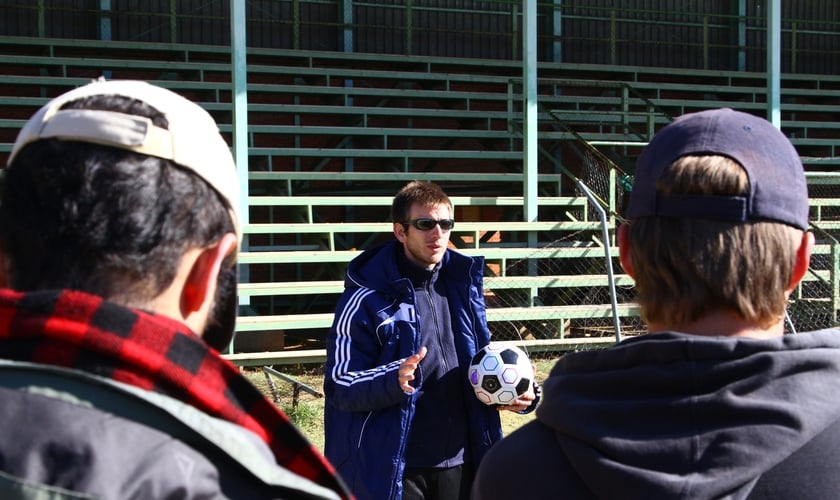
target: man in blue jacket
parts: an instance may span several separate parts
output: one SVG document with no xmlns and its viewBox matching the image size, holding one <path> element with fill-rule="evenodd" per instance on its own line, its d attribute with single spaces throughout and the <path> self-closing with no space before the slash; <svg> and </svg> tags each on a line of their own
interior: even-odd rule
<svg viewBox="0 0 840 500">
<path fill-rule="evenodd" d="M 339 302 L 327 341 L 325 432 L 325 453 L 359 499 L 468 499 L 474 471 L 486 450 L 503 436 L 497 409 L 477 401 L 465 372 L 474 353 L 490 342 L 483 295 L 483 257 L 470 258 L 447 248 L 454 223 L 453 208 L 448 196 L 436 184 L 414 181 L 405 186 L 393 199 L 391 214 L 395 240 L 366 251 L 350 263 L 345 282 L 345 291 Z M 504 408 L 523 413 L 536 405 L 532 390 Z"/>
</svg>

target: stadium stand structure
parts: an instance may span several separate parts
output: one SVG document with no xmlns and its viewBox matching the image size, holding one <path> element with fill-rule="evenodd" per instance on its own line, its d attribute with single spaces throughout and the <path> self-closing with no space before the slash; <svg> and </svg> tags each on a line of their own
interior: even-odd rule
<svg viewBox="0 0 840 500">
<path fill-rule="evenodd" d="M 521 65 L 517 62 L 262 49 L 248 49 L 249 224 L 245 228 L 247 243 L 241 257 L 245 279 L 240 288 L 242 306 L 232 360 L 242 366 L 322 361 L 322 345 L 347 262 L 363 249 L 392 236 L 387 216 L 392 194 L 409 179 L 438 181 L 454 198 L 457 223 L 451 240 L 463 253 L 485 256 L 488 317 L 495 339 L 525 344 L 531 351 L 588 348 L 615 342 L 612 314 L 618 313 L 623 330 L 631 334 L 641 330 L 629 278 L 618 271 L 619 307 L 611 307 L 605 256 L 616 252 L 612 241 L 603 241 L 601 225 L 590 201 L 579 193 L 577 181 L 593 189 L 605 208 L 609 232 L 620 220 L 621 206 L 636 156 L 654 132 L 675 116 L 689 111 L 725 106 L 760 114 L 767 108 L 763 74 L 740 72 L 540 63 L 539 124 L 538 222 L 523 222 Z M 225 46 L 118 42 L 0 36 L 0 155 L 5 159 L 20 125 L 47 99 L 96 77 L 145 79 L 178 92 L 199 103 L 216 117 L 224 134 L 233 132 L 229 53 Z M 837 176 L 829 170 L 840 161 L 835 146 L 838 124 L 829 118 L 839 110 L 840 76 L 783 75 L 782 128 L 792 139 L 810 170 L 815 223 L 820 239 L 813 273 L 798 292 L 791 310 L 835 323 L 838 306 L 838 229 Z M 813 101 L 814 92 L 829 98 Z"/>
</svg>

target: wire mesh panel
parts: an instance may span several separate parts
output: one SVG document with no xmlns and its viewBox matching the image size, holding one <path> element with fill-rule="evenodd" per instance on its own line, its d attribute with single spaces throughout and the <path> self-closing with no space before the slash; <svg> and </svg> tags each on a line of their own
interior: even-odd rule
<svg viewBox="0 0 840 500">
<path fill-rule="evenodd" d="M 582 179 L 577 179 L 581 197 L 586 195 L 590 201 L 589 207 L 568 212 L 567 217 L 581 221 L 601 221 L 601 228 L 572 232 L 550 243 L 549 248 L 557 248 L 556 258 L 525 258 L 506 264 L 504 274 L 511 283 L 521 276 L 522 286 L 494 290 L 488 300 L 488 307 L 507 307 L 505 321 L 493 323 L 493 337 L 500 340 L 603 338 L 615 338 L 643 333 L 644 328 L 635 305 L 632 279 L 622 272 L 614 248 L 615 202 L 623 198 L 622 193 L 615 194 L 615 169 L 605 157 L 587 153 Z M 535 311 L 542 314 L 535 318 Z"/>
<path fill-rule="evenodd" d="M 506 280 L 504 287 L 494 287 L 485 295 L 488 309 L 505 308 L 502 321 L 492 321 L 490 325 L 494 340 L 534 340 L 588 338 L 616 338 L 616 332 L 610 293 L 611 279 L 607 271 L 607 265 L 602 244 L 585 231 L 554 242 L 549 248 L 556 248 L 564 257 L 518 259 L 507 264 L 502 273 Z M 619 321 L 622 335 L 640 334 L 643 328 L 633 303 L 632 279 L 622 274 L 612 278 L 619 306 Z M 497 275 L 489 265 L 486 281 L 491 284 Z M 613 268 L 620 269 L 618 262 L 614 257 Z"/>
<path fill-rule="evenodd" d="M 833 249 L 831 253 L 813 255 L 810 268 L 803 281 L 792 295 L 789 301 L 785 326 L 786 333 L 815 330 L 837 326 L 837 306 L 832 298 L 836 296 L 832 284 L 832 269 L 837 258 L 835 241 L 832 245 Z"/>
</svg>

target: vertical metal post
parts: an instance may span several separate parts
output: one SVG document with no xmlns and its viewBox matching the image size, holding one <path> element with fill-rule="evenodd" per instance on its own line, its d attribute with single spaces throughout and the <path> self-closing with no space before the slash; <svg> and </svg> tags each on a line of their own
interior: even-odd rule
<svg viewBox="0 0 840 500">
<path fill-rule="evenodd" d="M 553 29 L 552 38 L 552 44 L 553 62 L 562 62 L 562 0 L 554 0 L 552 25 Z"/>
<path fill-rule="evenodd" d="M 538 119 L 537 96 L 537 15 L 536 0 L 525 0 L 523 15 L 523 55 L 522 59 L 523 69 L 523 88 L 524 136 L 523 141 L 524 165 L 523 194 L 524 208 L 523 212 L 525 222 L 536 221 L 538 217 L 537 188 L 538 174 Z M 528 231 L 528 237 L 529 247 L 535 247 L 537 243 L 537 235 L 535 231 Z M 536 264 L 533 260 L 529 262 L 529 275 L 536 275 Z M 537 290 L 532 288 L 530 303 L 537 294 Z"/>
<path fill-rule="evenodd" d="M 38 0 L 37 5 L 37 11 L 38 37 L 46 37 L 46 27 L 45 12 L 46 8 L 45 4 L 45 0 Z"/>
<path fill-rule="evenodd" d="M 111 4 L 110 0 L 100 0 L 100 39 L 107 41 L 112 39 L 111 24 Z"/>
<path fill-rule="evenodd" d="M 781 38 L 781 0 L 768 0 L 767 19 L 767 55 L 767 119 L 779 129 L 781 125 L 780 94 Z"/>
<path fill-rule="evenodd" d="M 609 43 L 610 45 L 610 64 L 616 64 L 617 60 L 617 14 L 615 9 L 611 9 L 610 14 L 610 39 Z"/>
<path fill-rule="evenodd" d="M 300 0 L 292 0 L 292 45 L 293 49 L 298 50 L 300 49 L 301 30 L 300 21 L 301 23 L 300 6 Z"/>
<path fill-rule="evenodd" d="M 170 0 L 169 25 L 170 23 L 170 43 L 178 43 L 177 36 L 177 0 Z"/>
<path fill-rule="evenodd" d="M 537 52 L 536 41 L 537 37 L 536 10 L 536 0 L 525 0 L 525 6 L 523 24 L 523 71 L 524 153 L 524 212 L 526 222 L 537 220 L 538 127 L 537 88 Z"/>
<path fill-rule="evenodd" d="M 518 34 L 522 27 L 518 21 L 519 13 L 519 4 L 516 2 L 511 2 L 511 53 L 513 60 L 519 52 L 519 43 L 520 39 Z M 523 16 L 523 20 L 521 24 L 525 24 L 524 15 Z M 523 38 L 527 35 L 522 33 L 521 37 Z"/>
<path fill-rule="evenodd" d="M 746 16 L 747 12 L 746 3 L 747 0 L 738 0 L 737 7 L 737 26 L 736 30 L 737 36 L 737 71 L 746 71 Z"/>
<path fill-rule="evenodd" d="M 247 68 L 246 23 L 245 0 L 232 0 L 230 4 L 231 14 L 231 65 L 233 124 L 233 151 L 238 177 L 240 198 L 239 202 L 240 222 L 243 228 L 249 223 L 248 151 L 247 80 Z M 249 268 L 245 265 L 240 264 L 239 274 L 240 282 L 245 283 L 249 281 Z M 248 235 L 243 233 L 242 251 L 247 251 L 248 245 Z M 250 303 L 249 297 L 240 295 L 239 300 L 240 305 L 246 305 Z"/>
<path fill-rule="evenodd" d="M 621 342 L 622 338 L 622 333 L 618 310 L 617 295 L 615 287 L 615 276 L 612 263 L 611 244 L 609 233 L 607 216 L 605 210 L 582 181 L 577 180 L 577 184 L 579 188 L 587 197 L 592 205 L 595 207 L 599 214 L 602 230 L 602 240 L 604 245 L 606 265 L 613 317 L 615 332 L 616 342 Z"/>
<path fill-rule="evenodd" d="M 832 324 L 829 326 L 836 326 L 840 319 L 837 317 L 837 313 L 840 308 L 840 244 L 832 238 L 831 249 L 832 263 L 830 275 L 830 281 L 832 300 Z"/>
<path fill-rule="evenodd" d="M 341 49 L 345 52 L 354 52 L 353 25 L 353 0 L 343 0 L 341 3 L 341 12 L 339 12 L 340 20 L 343 27 L 341 31 L 341 38 L 340 43 Z"/>
<path fill-rule="evenodd" d="M 100 0 L 100 40 L 108 41 L 112 39 L 111 20 L 111 11 L 112 9 L 110 0 Z M 100 75 L 106 79 L 111 79 L 112 75 L 112 70 L 103 68 Z"/>
<path fill-rule="evenodd" d="M 709 46 L 710 42 L 709 31 L 709 16 L 705 15 L 704 14 L 702 22 L 702 40 L 703 68 L 707 70 L 709 67 Z"/>
<path fill-rule="evenodd" d="M 339 14 L 343 27 L 343 33 L 341 43 L 343 52 L 347 53 L 351 53 L 355 51 L 354 42 L 354 5 L 353 0 L 343 0 L 341 3 L 341 11 Z M 343 161 L 345 172 L 353 172 L 355 169 L 355 161 L 353 157 L 345 157 Z M 354 216 L 354 209 L 351 204 L 344 207 L 344 214 L 345 220 L 352 220 Z M 346 108 L 354 106 L 354 96 L 349 92 L 344 95 L 344 100 L 343 104 Z M 347 78 L 342 81 L 345 88 L 354 88 L 354 79 Z M 348 244 L 355 246 L 357 237 L 356 235 L 352 234 L 348 236 Z M 347 137 L 345 146 L 349 148 L 354 147 L 354 137 Z M 345 181 L 345 187 L 350 188 L 353 181 Z M 330 243 L 332 246 L 334 240 L 331 236 Z M 367 127 L 366 120 L 361 126 Z"/>
<path fill-rule="evenodd" d="M 406 0 L 405 19 L 406 30 L 405 39 L 406 55 L 412 55 L 414 50 L 413 49 L 413 2 L 412 0 Z"/>
</svg>

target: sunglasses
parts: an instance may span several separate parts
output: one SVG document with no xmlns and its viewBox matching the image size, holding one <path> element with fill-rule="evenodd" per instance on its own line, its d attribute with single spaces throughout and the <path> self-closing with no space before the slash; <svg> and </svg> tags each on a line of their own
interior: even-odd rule
<svg viewBox="0 0 840 500">
<path fill-rule="evenodd" d="M 419 218 L 402 223 L 405 225 L 410 225 L 419 230 L 424 231 L 432 230 L 437 225 L 439 225 L 443 231 L 448 231 L 454 228 L 455 219 L 442 219 L 438 220 L 429 218 Z"/>
</svg>

